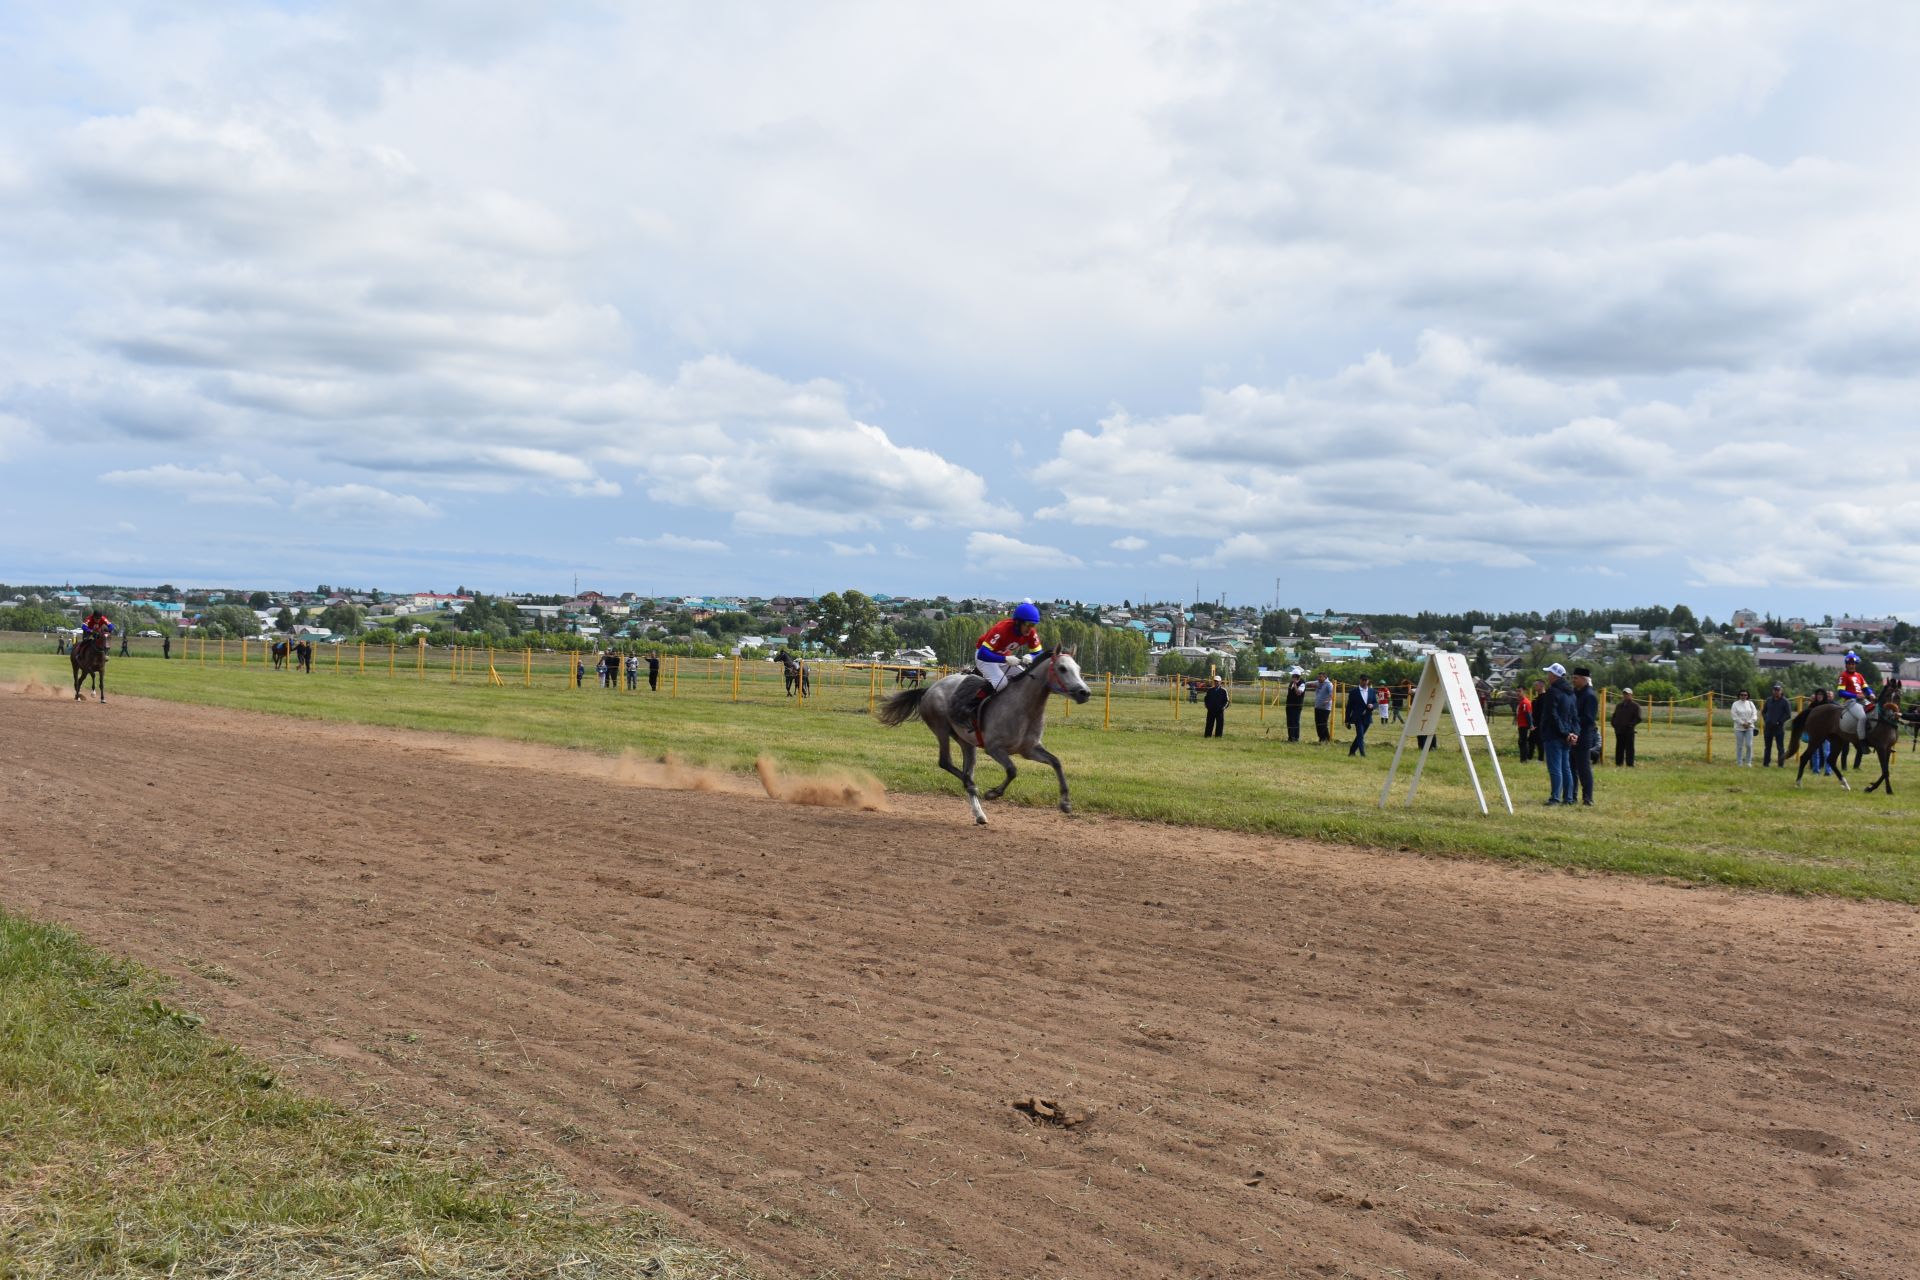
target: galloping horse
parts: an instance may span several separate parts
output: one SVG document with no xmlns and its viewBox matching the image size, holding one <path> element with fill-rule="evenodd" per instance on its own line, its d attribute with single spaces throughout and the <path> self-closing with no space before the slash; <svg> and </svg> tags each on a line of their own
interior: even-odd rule
<svg viewBox="0 0 1920 1280">
<path fill-rule="evenodd" d="M 1870 793 L 1885 784 L 1889 797 L 1893 794 L 1890 773 L 1890 759 L 1899 735 L 1899 721 L 1882 719 L 1877 713 L 1869 718 L 1864 737 L 1856 737 L 1845 723 L 1842 703 L 1829 702 L 1809 705 L 1793 721 L 1789 731 L 1790 741 L 1786 754 L 1789 759 L 1799 752 L 1802 731 L 1807 735 L 1807 750 L 1796 773 L 1796 786 L 1800 786 L 1808 762 L 1818 757 L 1821 747 L 1828 742 L 1834 743 L 1830 767 L 1844 789 L 1852 790 L 1842 771 L 1848 747 L 1873 747 L 1880 763 L 1880 777 L 1866 789 Z"/>
<path fill-rule="evenodd" d="M 955 672 L 928 686 L 912 688 L 889 696 L 875 712 L 883 724 L 898 725 L 917 713 L 939 741 L 939 766 L 962 781 L 977 824 L 988 822 L 974 778 L 976 744 L 1006 770 L 1003 781 L 985 793 L 984 799 L 995 800 L 1002 796 L 1017 774 L 1012 758 L 1015 754 L 1053 767 L 1059 786 L 1059 807 L 1062 813 L 1072 813 L 1068 785 L 1060 760 L 1041 745 L 1047 699 L 1055 691 L 1083 704 L 1092 696 L 1070 649 L 1049 650 L 1009 679 L 1006 686 L 976 713 L 977 728 L 956 722 L 957 699 L 971 699 L 969 673 Z M 961 750 L 961 767 L 952 764 L 951 747 L 957 742 Z"/>
<path fill-rule="evenodd" d="M 72 668 L 75 700 L 84 700 L 81 689 L 88 677 L 92 677 L 100 702 L 104 703 L 104 672 L 108 657 L 106 643 L 103 637 L 89 633 L 73 643 L 69 651 L 70 663 Z"/>
</svg>

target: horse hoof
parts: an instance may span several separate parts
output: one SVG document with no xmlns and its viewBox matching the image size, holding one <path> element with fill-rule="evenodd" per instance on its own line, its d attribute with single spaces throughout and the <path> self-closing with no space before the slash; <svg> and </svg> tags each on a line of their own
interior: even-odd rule
<svg viewBox="0 0 1920 1280">
<path fill-rule="evenodd" d="M 988 819 L 983 815 L 976 816 L 976 825 L 988 825 Z"/>
<path fill-rule="evenodd" d="M 1066 802 L 1062 802 L 1059 807 L 1061 813 L 1072 816 L 1073 810 L 1070 804 Z"/>
</svg>

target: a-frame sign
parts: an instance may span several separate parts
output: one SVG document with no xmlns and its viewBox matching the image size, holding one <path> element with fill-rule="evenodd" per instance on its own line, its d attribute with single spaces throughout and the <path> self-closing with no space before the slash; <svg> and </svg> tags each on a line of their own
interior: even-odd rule
<svg viewBox="0 0 1920 1280">
<path fill-rule="evenodd" d="M 1513 813 L 1513 805 L 1502 774 L 1487 718 L 1481 705 L 1466 658 L 1454 653 L 1430 653 L 1418 684 L 1378 804 L 1386 804 L 1404 749 L 1410 738 L 1424 738 L 1403 804 L 1411 806 L 1428 755 L 1435 746 L 1444 711 L 1450 713 L 1483 815 L 1489 812 L 1468 742 L 1469 738 L 1483 738 L 1508 812 Z"/>
</svg>

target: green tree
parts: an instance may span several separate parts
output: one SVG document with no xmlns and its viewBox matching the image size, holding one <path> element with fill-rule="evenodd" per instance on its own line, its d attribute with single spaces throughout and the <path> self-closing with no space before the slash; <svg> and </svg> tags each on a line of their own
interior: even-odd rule
<svg viewBox="0 0 1920 1280">
<path fill-rule="evenodd" d="M 1240 650 L 1236 657 L 1233 670 L 1233 679 L 1238 682 L 1252 682 L 1258 680 L 1260 668 L 1263 664 L 1264 651 L 1255 646 L 1250 645 Z"/>
<path fill-rule="evenodd" d="M 1719 695 L 1732 695 L 1743 689 L 1752 690 L 1759 682 L 1759 672 L 1753 657 L 1742 649 L 1715 643 L 1707 646 L 1698 653 L 1682 659 L 1678 669 L 1679 684 L 1690 694 L 1711 691 Z"/>
<path fill-rule="evenodd" d="M 296 624 L 295 615 L 291 609 L 283 607 L 276 617 L 274 625 L 276 629 L 282 632 L 291 632 Z"/>
<path fill-rule="evenodd" d="M 357 632 L 361 626 L 362 619 L 360 610 L 354 604 L 340 603 L 327 606 L 319 615 L 318 625 L 337 635 L 346 636 Z"/>
<path fill-rule="evenodd" d="M 809 630 L 807 638 L 842 656 L 868 654 L 879 650 L 884 644 L 881 615 L 876 604 L 862 592 L 850 589 L 843 593 L 827 593 L 818 599 L 808 613 Z"/>
<path fill-rule="evenodd" d="M 1477 647 L 1469 662 L 1470 672 L 1479 679 L 1489 679 L 1492 673 L 1492 667 L 1489 655 L 1485 647 Z"/>
<path fill-rule="evenodd" d="M 270 605 L 271 599 L 267 592 L 261 591 L 255 591 L 248 596 L 248 607 L 256 611 L 265 609 Z"/>
<path fill-rule="evenodd" d="M 1157 674 L 1164 677 L 1184 676 L 1190 673 L 1190 665 L 1185 656 L 1169 651 L 1159 655 L 1156 667 Z"/>
<path fill-rule="evenodd" d="M 209 609 L 202 615 L 201 622 L 202 630 L 211 638 L 229 637 L 237 638 L 258 636 L 260 629 L 259 622 L 251 611 L 238 605 L 222 605 Z"/>
</svg>

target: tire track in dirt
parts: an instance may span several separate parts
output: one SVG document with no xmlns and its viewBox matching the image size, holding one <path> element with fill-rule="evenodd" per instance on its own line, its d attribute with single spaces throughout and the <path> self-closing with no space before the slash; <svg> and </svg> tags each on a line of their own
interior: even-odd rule
<svg viewBox="0 0 1920 1280">
<path fill-rule="evenodd" d="M 218 1030 L 275 1056 L 312 1086 L 446 1125 L 478 1123 L 505 1149 L 553 1160 L 588 1185 L 658 1206 L 707 1239 L 738 1247 L 771 1275 L 1212 1276 L 1295 1274 L 1901 1276 L 1920 1238 L 1914 912 L 1896 907 L 1761 898 L 1010 810 L 975 832 L 956 799 L 893 798 L 891 814 L 796 808 L 741 794 L 643 790 L 613 764 L 558 752 L 120 699 L 105 708 L 9 697 L 0 710 L 0 902 L 66 922 L 179 976 Z M 73 741 L 84 723 L 91 763 L 78 781 L 36 761 L 38 744 Z M 1092 1115 L 1073 1129 L 1033 1123 L 1009 1105 L 1035 1095 Z"/>
</svg>

